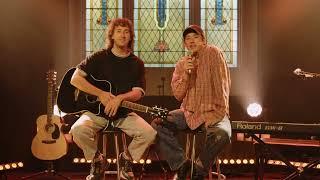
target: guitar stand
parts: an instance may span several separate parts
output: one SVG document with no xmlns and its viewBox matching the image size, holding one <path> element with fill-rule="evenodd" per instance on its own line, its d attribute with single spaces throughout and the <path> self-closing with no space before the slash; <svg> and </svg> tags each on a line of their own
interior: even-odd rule
<svg viewBox="0 0 320 180">
<path fill-rule="evenodd" d="M 20 179 L 30 179 L 35 177 L 44 175 L 45 176 L 58 176 L 64 179 L 72 180 L 71 179 L 71 178 L 64 176 L 61 174 L 57 173 L 54 169 L 53 161 L 48 161 L 46 162 L 47 164 L 47 169 L 43 171 L 36 173 L 33 174 L 28 176 L 23 177 Z"/>
</svg>

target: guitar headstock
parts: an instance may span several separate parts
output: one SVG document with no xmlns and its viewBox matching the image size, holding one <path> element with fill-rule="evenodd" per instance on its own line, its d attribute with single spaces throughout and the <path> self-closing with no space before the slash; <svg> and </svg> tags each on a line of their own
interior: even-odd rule
<svg viewBox="0 0 320 180">
<path fill-rule="evenodd" d="M 166 109 L 161 108 L 156 106 L 153 107 L 149 109 L 148 110 L 148 111 L 151 115 L 159 118 L 166 119 L 168 115 L 169 111 Z"/>
</svg>

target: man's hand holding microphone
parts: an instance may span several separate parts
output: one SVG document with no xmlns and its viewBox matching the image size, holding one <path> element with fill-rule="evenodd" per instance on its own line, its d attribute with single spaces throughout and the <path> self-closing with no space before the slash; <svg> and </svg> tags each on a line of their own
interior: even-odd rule
<svg viewBox="0 0 320 180">
<path fill-rule="evenodd" d="M 184 63 L 184 67 L 190 76 L 192 74 L 196 71 L 196 53 L 192 52 L 191 51 L 187 58 L 185 65 Z"/>
</svg>

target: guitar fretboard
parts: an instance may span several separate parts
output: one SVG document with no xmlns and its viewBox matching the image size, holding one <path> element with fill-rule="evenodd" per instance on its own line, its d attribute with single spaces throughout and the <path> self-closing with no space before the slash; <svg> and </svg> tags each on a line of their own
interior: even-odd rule
<svg viewBox="0 0 320 180">
<path fill-rule="evenodd" d="M 149 107 L 142 105 L 138 104 L 128 101 L 123 101 L 121 105 L 122 107 L 127 108 L 133 110 L 135 110 L 141 112 L 146 112 L 147 114 Z"/>
</svg>

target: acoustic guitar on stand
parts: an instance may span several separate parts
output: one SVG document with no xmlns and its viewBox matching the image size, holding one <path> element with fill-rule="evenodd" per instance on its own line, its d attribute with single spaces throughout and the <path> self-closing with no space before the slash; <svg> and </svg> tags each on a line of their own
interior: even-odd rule
<svg viewBox="0 0 320 180">
<path fill-rule="evenodd" d="M 53 114 L 53 107 L 55 99 L 54 96 L 55 92 L 56 78 L 56 72 L 51 69 L 47 72 L 48 89 L 47 98 L 47 115 L 42 115 L 38 117 L 36 122 L 37 126 L 37 133 L 32 142 L 31 149 L 32 152 L 35 157 L 41 160 L 55 160 L 60 158 L 67 153 L 67 144 L 65 139 L 60 129 L 62 124 L 59 117 Z"/>
</svg>

